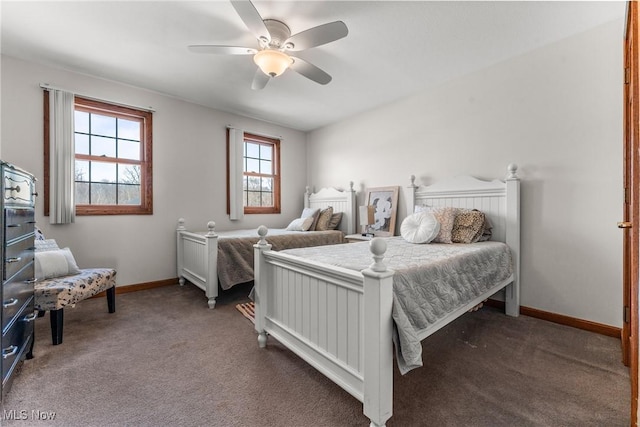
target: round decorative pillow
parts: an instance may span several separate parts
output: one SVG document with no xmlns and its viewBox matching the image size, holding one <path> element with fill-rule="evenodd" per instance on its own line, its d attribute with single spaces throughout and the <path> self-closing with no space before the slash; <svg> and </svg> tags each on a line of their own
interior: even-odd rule
<svg viewBox="0 0 640 427">
<path fill-rule="evenodd" d="M 405 218 L 402 223 L 400 228 L 401 236 L 407 241 L 411 243 L 429 243 L 437 236 L 440 230 L 440 224 L 432 213 L 424 211 L 412 214 Z"/>
</svg>

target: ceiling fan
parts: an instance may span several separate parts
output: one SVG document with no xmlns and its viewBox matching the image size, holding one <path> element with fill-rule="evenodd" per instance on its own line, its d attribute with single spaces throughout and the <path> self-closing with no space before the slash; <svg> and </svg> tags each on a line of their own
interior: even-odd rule
<svg viewBox="0 0 640 427">
<path fill-rule="evenodd" d="M 258 67 L 254 76 L 251 88 L 257 90 L 263 89 L 271 79 L 280 75 L 290 69 L 320 84 L 325 85 L 331 81 L 332 77 L 320 68 L 300 58 L 289 55 L 289 52 L 295 52 L 329 43 L 342 38 L 348 34 L 348 29 L 342 21 L 336 21 L 314 27 L 293 35 L 287 25 L 279 20 L 262 18 L 250 0 L 232 0 L 231 4 L 250 31 L 254 33 L 258 41 L 258 47 L 247 47 L 216 45 L 190 45 L 188 50 L 198 53 L 243 55 L 253 55 L 254 61 Z"/>
</svg>

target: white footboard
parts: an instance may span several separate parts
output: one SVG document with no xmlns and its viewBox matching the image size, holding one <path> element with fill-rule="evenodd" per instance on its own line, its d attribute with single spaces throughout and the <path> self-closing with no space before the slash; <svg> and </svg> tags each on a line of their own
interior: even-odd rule
<svg viewBox="0 0 640 427">
<path fill-rule="evenodd" d="M 215 232 L 215 223 L 212 221 L 207 224 L 208 231 L 205 233 L 195 233 L 186 231 L 184 224 L 184 219 L 180 218 L 178 222 L 177 235 L 177 273 L 180 285 L 184 285 L 186 279 L 204 291 L 207 298 L 209 308 L 214 309 L 218 293 L 217 254 L 218 249 L 217 242 L 217 236 Z"/>
<path fill-rule="evenodd" d="M 327 270 L 325 265 L 272 251 L 264 238 L 267 232 L 266 228 L 262 227 L 258 230 L 262 240 L 255 245 L 255 300 L 256 304 L 255 323 L 260 347 L 266 346 L 267 332 L 352 395 L 363 402 L 365 414 L 374 426 L 382 426 L 391 417 L 393 386 L 392 306 L 392 281 L 393 271 L 387 269 L 381 261 L 387 244 L 382 240 L 374 239 L 371 246 L 375 261 L 369 269 L 358 272 L 337 267 Z"/>
<path fill-rule="evenodd" d="M 265 239 L 267 227 L 260 227 L 258 233 L 261 238 L 255 247 L 255 326 L 260 347 L 265 347 L 268 333 L 363 403 L 364 413 L 371 421 L 371 426 L 382 426 L 392 415 L 393 377 L 392 310 L 392 272 L 382 262 L 387 242 L 376 237 L 370 242 L 374 261 L 368 269 L 358 272 L 273 251 Z M 516 175 L 517 165 L 510 164 L 506 181 L 483 181 L 468 177 L 459 177 L 428 187 L 415 185 L 412 177 L 409 212 L 413 212 L 415 205 L 464 207 L 484 211 L 493 223 L 493 240 L 506 242 L 511 249 L 514 266 L 513 275 L 450 313 L 417 334 L 422 340 L 504 287 L 506 314 L 516 317 L 519 313 L 519 249 L 520 243 L 519 180 Z"/>
</svg>

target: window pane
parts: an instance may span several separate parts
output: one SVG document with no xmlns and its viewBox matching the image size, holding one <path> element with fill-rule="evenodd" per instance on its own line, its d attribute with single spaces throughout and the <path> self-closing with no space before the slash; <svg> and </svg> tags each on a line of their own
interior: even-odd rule
<svg viewBox="0 0 640 427">
<path fill-rule="evenodd" d="M 273 184 L 273 178 L 262 178 L 262 191 L 268 192 L 272 192 L 274 187 Z"/>
<path fill-rule="evenodd" d="M 255 177 L 249 176 L 247 182 L 247 188 L 248 190 L 259 191 L 260 189 L 261 182 L 260 177 Z"/>
<path fill-rule="evenodd" d="M 75 136 L 75 153 L 80 154 L 89 154 L 89 136 L 84 134 L 80 134 L 76 133 Z"/>
<path fill-rule="evenodd" d="M 259 158 L 260 153 L 259 148 L 260 146 L 257 144 L 255 144 L 247 142 L 245 145 L 245 155 L 246 157 Z"/>
<path fill-rule="evenodd" d="M 261 193 L 259 192 L 249 191 L 247 194 L 247 206 L 254 207 L 258 207 L 262 205 L 260 205 L 261 199 Z"/>
<path fill-rule="evenodd" d="M 109 183 L 92 183 L 90 189 L 91 204 L 116 204 L 116 195 L 117 185 Z"/>
<path fill-rule="evenodd" d="M 136 205 L 140 203 L 140 185 L 120 184 L 122 185 L 118 185 L 118 204 L 122 205 L 126 205 L 128 204 L 132 205 Z"/>
<path fill-rule="evenodd" d="M 91 182 L 116 183 L 116 164 L 112 163 L 107 163 L 91 161 L 90 178 Z M 115 192 L 114 194 L 114 201 L 115 199 Z"/>
<path fill-rule="evenodd" d="M 261 159 L 266 160 L 272 160 L 272 157 L 273 149 L 271 146 L 261 145 L 260 148 L 260 155 Z"/>
<path fill-rule="evenodd" d="M 260 173 L 267 174 L 272 174 L 272 162 L 270 161 L 261 160 L 260 163 Z"/>
<path fill-rule="evenodd" d="M 141 182 L 140 170 L 140 166 L 136 165 L 118 164 L 118 183 L 129 184 L 135 184 L 139 185 Z"/>
<path fill-rule="evenodd" d="M 116 136 L 116 118 L 95 114 L 91 114 L 91 133 L 95 135 L 109 136 L 114 137 Z"/>
<path fill-rule="evenodd" d="M 84 182 L 76 182 L 75 187 L 75 204 L 89 204 L 89 184 Z"/>
<path fill-rule="evenodd" d="M 250 158 L 246 158 L 246 165 L 245 172 L 251 172 L 258 173 L 260 169 L 260 164 L 259 160 Z"/>
<path fill-rule="evenodd" d="M 118 137 L 120 138 L 133 140 L 140 141 L 140 122 L 123 119 L 117 119 L 118 131 Z"/>
<path fill-rule="evenodd" d="M 87 182 L 89 181 L 89 161 L 84 161 L 76 160 L 75 165 L 75 181 L 78 182 L 78 181 Z"/>
<path fill-rule="evenodd" d="M 74 128 L 76 132 L 89 133 L 89 113 L 79 111 L 75 111 L 74 118 Z"/>
<path fill-rule="evenodd" d="M 121 158 L 135 160 L 140 160 L 141 156 L 141 146 L 140 142 L 136 142 L 124 140 L 119 139 L 117 143 L 118 145 L 118 158 Z"/>
<path fill-rule="evenodd" d="M 262 193 L 262 206 L 273 206 L 273 193 Z"/>
<path fill-rule="evenodd" d="M 244 173 L 244 190 L 243 195 L 245 207 L 250 208 L 262 208 L 258 209 L 247 210 L 250 213 L 277 213 L 280 211 L 275 207 L 280 205 L 280 200 L 275 198 L 279 193 L 279 188 L 275 188 L 279 183 L 279 179 L 275 176 L 277 163 L 279 160 L 279 140 L 244 133 L 244 155 L 243 159 Z"/>
<path fill-rule="evenodd" d="M 96 136 L 91 136 L 91 155 L 96 156 L 101 156 L 116 157 L 115 140 L 111 138 L 100 137 Z"/>
</svg>

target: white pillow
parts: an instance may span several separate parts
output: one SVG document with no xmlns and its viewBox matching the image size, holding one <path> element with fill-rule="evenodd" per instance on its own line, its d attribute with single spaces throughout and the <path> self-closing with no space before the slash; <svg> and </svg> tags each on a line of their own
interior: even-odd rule
<svg viewBox="0 0 640 427">
<path fill-rule="evenodd" d="M 400 228 L 401 236 L 407 241 L 411 243 L 429 243 L 437 236 L 440 230 L 440 225 L 433 214 L 429 212 L 417 212 L 406 217 L 403 221 Z"/>
<path fill-rule="evenodd" d="M 315 218 L 312 216 L 304 218 L 299 218 L 294 220 L 287 226 L 286 230 L 291 231 L 308 231 L 313 223 Z"/>
<path fill-rule="evenodd" d="M 300 218 L 304 219 L 310 217 L 312 217 L 319 213 L 320 209 L 318 208 L 304 208 Z"/>
<path fill-rule="evenodd" d="M 35 277 L 38 279 L 47 279 L 81 273 L 69 248 L 62 248 L 64 249 L 51 250 L 39 252 L 35 251 Z"/>
</svg>

